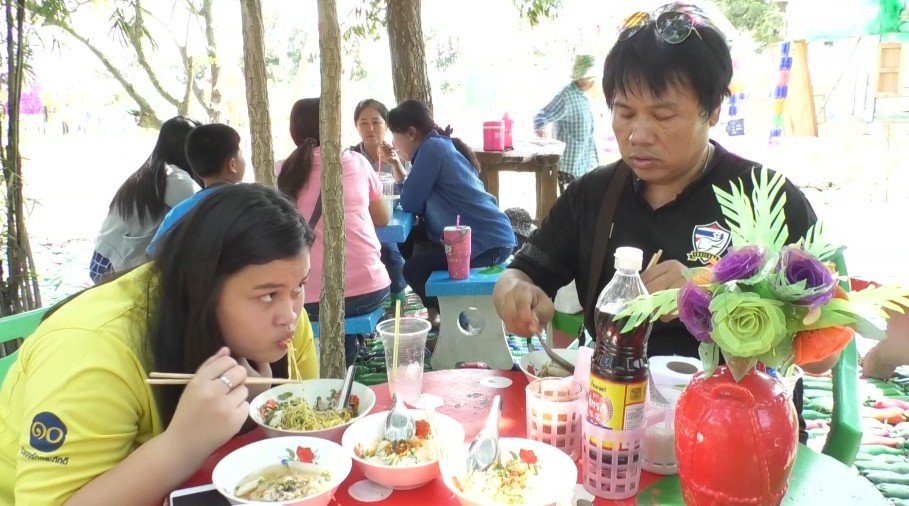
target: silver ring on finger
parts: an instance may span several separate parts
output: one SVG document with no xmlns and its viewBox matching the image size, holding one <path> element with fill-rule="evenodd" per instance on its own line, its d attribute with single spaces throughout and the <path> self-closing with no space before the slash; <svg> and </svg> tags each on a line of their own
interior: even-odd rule
<svg viewBox="0 0 909 506">
<path fill-rule="evenodd" d="M 227 386 L 228 390 L 230 391 L 234 389 L 234 385 L 233 384 L 228 377 L 224 374 L 222 374 L 218 379 Z"/>
</svg>

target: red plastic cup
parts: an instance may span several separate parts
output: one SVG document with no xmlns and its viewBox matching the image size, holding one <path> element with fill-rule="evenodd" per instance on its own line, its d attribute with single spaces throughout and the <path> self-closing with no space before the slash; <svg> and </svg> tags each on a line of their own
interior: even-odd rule
<svg viewBox="0 0 909 506">
<path fill-rule="evenodd" d="M 460 280 L 469 278 L 471 254 L 471 230 L 469 226 L 449 226 L 444 228 L 443 233 L 443 240 L 450 278 L 454 280 Z"/>
</svg>

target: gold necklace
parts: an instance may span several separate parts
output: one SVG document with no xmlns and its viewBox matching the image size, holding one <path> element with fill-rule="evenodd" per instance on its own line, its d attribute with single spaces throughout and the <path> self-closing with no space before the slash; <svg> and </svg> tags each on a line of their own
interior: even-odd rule
<svg viewBox="0 0 909 506">
<path fill-rule="evenodd" d="M 702 169 L 701 174 L 705 173 L 706 169 L 707 168 L 712 157 L 713 152 L 713 148 L 712 144 L 708 141 L 707 156 L 706 154 L 704 165 Z"/>
</svg>

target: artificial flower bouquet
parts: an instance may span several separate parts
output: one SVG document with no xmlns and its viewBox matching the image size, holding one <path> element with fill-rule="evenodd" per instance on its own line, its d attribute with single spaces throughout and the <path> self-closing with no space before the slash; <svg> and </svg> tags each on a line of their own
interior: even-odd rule
<svg viewBox="0 0 909 506">
<path fill-rule="evenodd" d="M 753 190 L 749 196 L 741 181 L 732 184 L 729 192 L 715 186 L 714 191 L 732 235 L 730 251 L 711 266 L 689 269 L 686 273 L 687 282 L 682 288 L 662 291 L 638 298 L 616 316 L 627 319 L 623 331 L 628 331 L 646 321 L 676 314 L 691 334 L 700 341 L 699 352 L 708 378 L 718 366 L 720 352 L 737 382 L 759 362 L 778 371 L 785 376 L 799 370 L 795 366 L 821 361 L 841 351 L 852 339 L 855 331 L 869 338 L 883 338 L 883 332 L 865 318 L 873 316 L 887 318 L 885 309 L 900 312 L 909 305 L 909 289 L 893 287 L 870 287 L 858 292 L 848 293 L 837 284 L 841 281 L 833 262 L 841 257 L 842 246 L 831 244 L 824 240 L 820 221 L 812 226 L 801 240 L 794 244 L 786 244 L 789 234 L 784 211 L 787 196 L 783 191 L 784 177 L 758 168 L 752 174 Z"/>
</svg>

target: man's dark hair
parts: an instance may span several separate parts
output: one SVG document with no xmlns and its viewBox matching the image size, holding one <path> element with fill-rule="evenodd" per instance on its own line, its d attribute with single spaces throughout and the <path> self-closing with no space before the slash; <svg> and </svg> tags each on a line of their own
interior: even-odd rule
<svg viewBox="0 0 909 506">
<path fill-rule="evenodd" d="M 696 94 L 704 116 L 711 114 L 729 94 L 729 87 L 733 71 L 730 51 L 724 35 L 698 9 L 682 4 L 674 4 L 667 9 L 677 9 L 690 14 L 695 30 L 682 42 L 675 44 L 664 42 L 655 31 L 655 23 L 649 22 L 630 37 L 621 36 L 606 57 L 602 84 L 607 103 L 612 109 L 617 93 L 627 94 L 630 88 L 648 89 L 656 96 L 662 95 L 669 86 L 689 85 Z"/>
<path fill-rule="evenodd" d="M 218 123 L 197 126 L 187 137 L 185 147 L 187 159 L 194 172 L 201 177 L 210 177 L 219 174 L 229 159 L 238 155 L 240 144 L 240 134 L 230 126 Z"/>
</svg>

